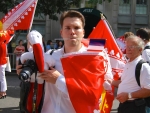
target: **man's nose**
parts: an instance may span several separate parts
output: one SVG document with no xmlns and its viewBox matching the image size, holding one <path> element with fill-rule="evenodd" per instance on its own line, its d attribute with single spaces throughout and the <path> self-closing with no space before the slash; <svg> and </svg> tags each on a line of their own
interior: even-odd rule
<svg viewBox="0 0 150 113">
<path fill-rule="evenodd" d="M 71 35 L 74 35 L 75 34 L 75 30 L 73 29 L 71 29 Z"/>
</svg>

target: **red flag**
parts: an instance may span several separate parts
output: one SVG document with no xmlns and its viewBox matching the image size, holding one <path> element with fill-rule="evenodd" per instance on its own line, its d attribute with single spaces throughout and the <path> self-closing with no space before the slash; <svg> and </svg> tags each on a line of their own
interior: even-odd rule
<svg viewBox="0 0 150 113">
<path fill-rule="evenodd" d="M 32 20 L 34 15 L 35 7 L 36 9 L 37 0 L 26 0 L 20 3 L 20 4 L 16 6 L 7 13 L 1 21 L 2 23 L 2 29 L 5 30 L 10 30 L 8 29 L 15 30 L 25 30 L 29 29 L 31 24 L 32 24 Z"/>
<path fill-rule="evenodd" d="M 115 38 L 112 32 L 105 19 L 101 19 L 100 21 L 95 28 L 94 30 L 93 28 L 93 30 L 89 36 L 89 38 L 103 38 L 107 39 L 105 46 L 105 48 L 109 57 L 110 57 L 110 61 L 112 69 L 113 74 L 115 79 L 117 79 L 122 72 L 125 64 L 125 60 L 122 52 L 118 46 L 115 40 Z"/>
<path fill-rule="evenodd" d="M 120 36 L 120 37 L 116 39 L 116 41 L 118 45 L 123 53 L 124 54 L 126 54 L 125 44 L 125 40 L 124 36 Z"/>
<path fill-rule="evenodd" d="M 95 110 L 99 110 L 99 100 L 103 90 L 104 75 L 106 74 L 108 63 L 107 59 L 104 58 L 105 54 L 102 52 L 101 54 L 97 52 L 85 52 L 81 53 L 77 53 L 73 55 L 69 55 L 61 59 L 62 64 L 64 72 L 65 80 L 66 78 L 66 83 L 70 99 L 74 108 L 76 112 L 77 113 L 94 113 Z"/>
<path fill-rule="evenodd" d="M 115 40 L 115 38 L 112 32 L 105 19 L 101 19 L 95 28 L 91 33 L 88 38 L 96 38 L 100 39 L 101 38 L 105 38 L 107 40 L 105 46 L 105 48 L 110 59 L 110 61 L 112 69 L 112 74 L 113 72 L 114 79 L 118 79 L 122 73 L 125 63 L 125 59 L 124 59 L 122 51 L 120 49 L 117 44 Z M 113 101 L 113 98 L 110 103 L 110 100 L 108 104 L 108 101 L 106 101 L 108 106 L 107 105 L 107 109 L 106 106 L 103 106 L 103 111 L 105 108 L 105 113 L 109 113 L 111 109 Z M 109 100 L 110 99 L 106 99 L 109 98 L 109 95 L 106 95 L 105 100 Z M 114 91 L 114 88 L 113 89 Z"/>
</svg>

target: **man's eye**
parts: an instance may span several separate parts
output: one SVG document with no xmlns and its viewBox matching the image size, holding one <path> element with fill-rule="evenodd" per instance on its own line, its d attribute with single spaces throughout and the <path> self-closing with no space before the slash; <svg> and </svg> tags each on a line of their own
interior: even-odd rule
<svg viewBox="0 0 150 113">
<path fill-rule="evenodd" d="M 80 27 L 75 27 L 76 30 L 80 29 L 78 28 Z"/>
<path fill-rule="evenodd" d="M 67 27 L 67 28 L 64 29 L 71 29 Z"/>
</svg>

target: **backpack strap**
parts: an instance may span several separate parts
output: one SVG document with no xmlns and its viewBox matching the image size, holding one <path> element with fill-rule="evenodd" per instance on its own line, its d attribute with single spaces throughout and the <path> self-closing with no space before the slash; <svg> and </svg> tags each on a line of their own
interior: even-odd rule
<svg viewBox="0 0 150 113">
<path fill-rule="evenodd" d="M 140 74 L 141 68 L 143 63 L 147 63 L 142 59 L 137 63 L 135 70 L 135 77 L 138 85 L 140 86 Z"/>
<path fill-rule="evenodd" d="M 147 46 L 143 49 L 145 50 L 146 49 L 150 49 L 150 46 Z"/>
<path fill-rule="evenodd" d="M 51 50 L 50 55 L 52 55 L 55 50 L 56 49 L 52 49 L 52 52 Z"/>
</svg>

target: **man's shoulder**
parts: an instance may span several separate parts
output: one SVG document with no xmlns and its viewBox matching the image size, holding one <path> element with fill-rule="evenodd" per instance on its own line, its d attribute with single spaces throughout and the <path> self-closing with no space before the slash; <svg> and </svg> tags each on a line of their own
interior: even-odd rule
<svg viewBox="0 0 150 113">
<path fill-rule="evenodd" d="M 61 54 L 62 53 L 62 49 L 51 49 L 47 51 L 46 54 L 52 54 L 50 55 L 55 54 Z"/>
<path fill-rule="evenodd" d="M 148 62 L 143 59 L 139 59 L 136 65 L 137 67 L 137 65 L 141 65 L 141 66 L 143 69 L 143 71 L 148 70 L 149 70 L 150 66 Z"/>
</svg>

